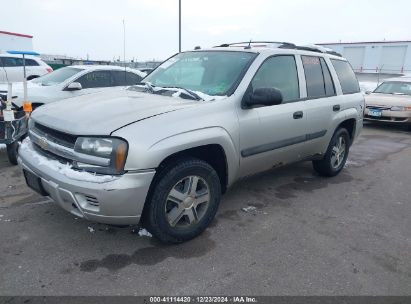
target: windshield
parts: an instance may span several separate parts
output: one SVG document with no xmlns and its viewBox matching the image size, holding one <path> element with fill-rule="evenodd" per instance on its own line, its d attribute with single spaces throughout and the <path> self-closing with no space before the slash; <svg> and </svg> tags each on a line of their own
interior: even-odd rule
<svg viewBox="0 0 411 304">
<path fill-rule="evenodd" d="M 218 95 L 222 96 L 226 95 L 236 87 L 244 74 L 249 65 L 257 55 L 257 53 L 221 51 L 199 51 L 191 52 L 181 53 L 169 59 L 144 79 L 144 83 L 149 83 L 154 86 L 170 88 L 182 88 L 214 96 Z"/>
<path fill-rule="evenodd" d="M 411 95 L 411 82 L 385 82 L 375 89 L 374 93 L 392 94 L 403 95 Z"/>
<path fill-rule="evenodd" d="M 65 67 L 54 71 L 50 73 L 35 79 L 31 82 L 37 83 L 43 86 L 49 86 L 59 84 L 70 78 L 76 74 L 83 70 L 83 69 L 69 67 Z"/>
</svg>

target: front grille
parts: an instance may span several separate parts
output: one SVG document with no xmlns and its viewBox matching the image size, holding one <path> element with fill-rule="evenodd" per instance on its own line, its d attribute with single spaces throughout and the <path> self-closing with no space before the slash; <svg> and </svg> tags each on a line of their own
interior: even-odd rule
<svg viewBox="0 0 411 304">
<path fill-rule="evenodd" d="M 43 137 L 45 137 L 49 140 L 58 144 L 65 146 L 65 147 L 74 148 L 75 143 L 77 139 L 77 136 L 69 134 L 56 130 L 50 128 L 36 122 L 34 124 L 34 132 Z"/>
<path fill-rule="evenodd" d="M 58 161 L 63 164 L 67 164 L 72 165 L 73 161 L 69 159 L 62 157 L 48 151 L 43 149 L 34 142 L 32 142 L 33 144 L 34 149 L 41 155 L 47 158 Z"/>
<path fill-rule="evenodd" d="M 365 107 L 368 109 L 379 110 L 390 110 L 391 108 L 392 107 L 384 106 L 373 105 L 369 105 Z"/>
<path fill-rule="evenodd" d="M 75 162 L 85 163 L 90 165 L 101 166 L 108 166 L 110 163 L 110 159 L 76 152 L 74 148 L 77 137 L 63 132 L 52 129 L 38 123 L 34 123 L 34 125 L 30 126 L 29 132 L 29 136 L 34 145 L 36 145 L 39 150 L 48 157 L 56 159 L 61 162 L 73 164 Z"/>
<path fill-rule="evenodd" d="M 365 115 L 365 118 L 375 120 L 389 122 L 404 122 L 408 119 L 407 118 L 391 117 L 382 116 L 380 117 L 376 117 L 368 115 Z"/>
</svg>

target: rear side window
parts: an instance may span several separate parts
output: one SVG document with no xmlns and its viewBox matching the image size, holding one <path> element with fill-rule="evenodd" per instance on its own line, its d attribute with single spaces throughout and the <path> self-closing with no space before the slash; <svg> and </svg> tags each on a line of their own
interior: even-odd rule
<svg viewBox="0 0 411 304">
<path fill-rule="evenodd" d="M 34 61 L 36 60 L 30 59 L 25 59 L 25 65 L 28 66 L 39 66 L 38 62 Z"/>
<path fill-rule="evenodd" d="M 305 78 L 306 78 L 307 94 L 307 98 L 319 98 L 324 97 L 331 96 L 335 95 L 335 91 L 331 76 L 328 68 L 323 58 L 311 56 L 301 56 L 304 68 Z"/>
<path fill-rule="evenodd" d="M 349 63 L 346 61 L 331 59 L 331 61 L 337 74 L 338 78 L 340 82 L 343 93 L 344 94 L 349 94 L 356 93 L 360 92 L 360 90 L 358 82 L 356 77 Z"/>
<path fill-rule="evenodd" d="M 263 63 L 252 80 L 252 86 L 253 90 L 260 88 L 275 88 L 281 91 L 283 98 L 283 103 L 295 101 L 300 98 L 298 76 L 296 64 L 294 56 L 275 56 L 268 59 Z"/>
<path fill-rule="evenodd" d="M 134 85 L 140 82 L 142 78 L 140 76 L 130 72 L 118 71 L 112 71 L 112 72 L 114 79 L 114 86 L 129 86 Z"/>
<path fill-rule="evenodd" d="M 325 87 L 326 96 L 332 96 L 336 94 L 334 85 L 330 72 L 326 63 L 324 59 L 322 58 L 320 58 L 322 70 L 323 72 Z"/>
</svg>

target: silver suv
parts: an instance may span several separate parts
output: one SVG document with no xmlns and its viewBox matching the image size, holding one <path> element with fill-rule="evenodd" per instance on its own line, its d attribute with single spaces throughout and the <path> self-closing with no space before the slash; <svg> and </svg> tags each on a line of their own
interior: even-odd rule
<svg viewBox="0 0 411 304">
<path fill-rule="evenodd" d="M 238 179 L 272 168 L 304 160 L 312 160 L 315 171 L 324 176 L 335 176 L 343 169 L 350 147 L 362 128 L 363 121 L 364 99 L 355 76 L 348 62 L 337 54 L 315 47 L 301 47 L 288 43 L 239 43 L 222 45 L 214 48 L 180 53 L 167 60 L 149 75 L 138 85 L 108 93 L 97 93 L 47 105 L 36 110 L 29 121 L 29 137 L 20 146 L 19 159 L 28 185 L 39 193 L 50 197 L 63 208 L 75 215 L 96 222 L 120 225 L 142 224 L 161 241 L 176 243 L 186 241 L 200 234 L 212 221 L 217 211 L 222 194 Z"/>
</svg>

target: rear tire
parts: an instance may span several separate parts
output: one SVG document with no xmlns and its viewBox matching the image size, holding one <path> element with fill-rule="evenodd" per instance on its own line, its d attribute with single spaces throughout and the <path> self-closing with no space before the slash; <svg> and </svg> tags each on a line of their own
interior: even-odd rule
<svg viewBox="0 0 411 304">
<path fill-rule="evenodd" d="M 181 243 L 189 240 L 201 234 L 210 224 L 214 218 L 218 208 L 221 196 L 221 184 L 217 173 L 209 164 L 199 159 L 193 158 L 186 158 L 171 163 L 162 169 L 156 177 L 148 198 L 143 212 L 142 221 L 143 226 L 158 239 L 166 243 Z"/>
<path fill-rule="evenodd" d="M 313 168 L 319 175 L 328 177 L 332 177 L 337 175 L 341 172 L 344 167 L 348 156 L 351 143 L 350 137 L 348 131 L 344 128 L 337 129 L 332 138 L 326 153 L 323 159 L 319 160 L 313 161 Z"/>
<path fill-rule="evenodd" d="M 18 157 L 18 149 L 19 145 L 18 141 L 16 141 L 12 143 L 7 145 L 7 155 L 10 163 L 14 165 L 17 165 L 18 163 L 17 159 Z"/>
</svg>

